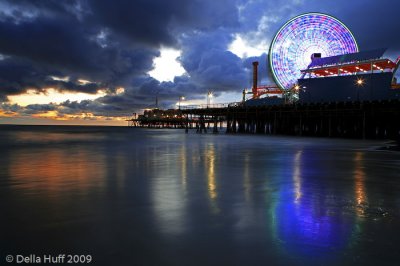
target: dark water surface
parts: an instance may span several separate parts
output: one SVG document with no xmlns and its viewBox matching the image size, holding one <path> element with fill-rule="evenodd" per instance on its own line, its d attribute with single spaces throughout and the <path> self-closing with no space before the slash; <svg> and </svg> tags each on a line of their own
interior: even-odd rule
<svg viewBox="0 0 400 266">
<path fill-rule="evenodd" d="M 90 254 L 94 260 L 90 265 L 400 265 L 400 153 L 374 150 L 383 142 L 349 140 L 237 135 L 199 135 L 192 133 L 185 135 L 183 130 L 153 130 L 111 127 L 56 127 L 0 126 L 0 265 L 6 265 L 5 255 Z"/>
</svg>

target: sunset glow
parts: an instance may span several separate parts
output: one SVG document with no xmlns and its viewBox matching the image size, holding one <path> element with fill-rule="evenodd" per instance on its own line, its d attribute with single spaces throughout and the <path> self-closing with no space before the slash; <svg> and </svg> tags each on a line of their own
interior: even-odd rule
<svg viewBox="0 0 400 266">
<path fill-rule="evenodd" d="M 34 90 L 28 90 L 26 93 L 18 95 L 8 96 L 10 103 L 14 104 L 18 104 L 22 106 L 26 106 L 30 104 L 39 104 L 60 103 L 68 100 L 72 101 L 93 100 L 106 95 L 106 91 L 99 91 L 95 94 L 82 93 L 60 92 L 52 88 L 50 88 L 45 90 L 45 92 L 39 92 L 39 93 Z"/>
</svg>

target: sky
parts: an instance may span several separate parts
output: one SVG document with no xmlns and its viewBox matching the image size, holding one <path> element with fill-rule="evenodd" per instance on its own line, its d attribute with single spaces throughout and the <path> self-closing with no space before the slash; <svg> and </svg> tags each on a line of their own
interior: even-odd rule
<svg viewBox="0 0 400 266">
<path fill-rule="evenodd" d="M 240 101 L 242 89 L 251 87 L 251 61 L 260 61 L 259 74 L 262 84 L 273 84 L 266 62 L 270 42 L 281 26 L 292 17 L 307 12 L 322 12 L 338 18 L 352 31 L 361 50 L 388 48 L 385 55 L 394 61 L 400 54 L 400 37 L 397 32 L 399 24 L 397 18 L 400 2 L 396 0 L 337 0 L 333 1 L 317 0 L 168 0 L 72 0 L 68 1 L 48 0 L 35 1 L 21 0 L 0 0 L 0 124 L 126 125 L 125 119 L 135 112 L 140 113 L 143 109 L 155 107 L 156 97 L 160 108 L 175 108 L 181 96 L 186 97 L 181 105 L 206 104 L 208 91 L 213 93 L 212 103 L 220 103 Z"/>
</svg>

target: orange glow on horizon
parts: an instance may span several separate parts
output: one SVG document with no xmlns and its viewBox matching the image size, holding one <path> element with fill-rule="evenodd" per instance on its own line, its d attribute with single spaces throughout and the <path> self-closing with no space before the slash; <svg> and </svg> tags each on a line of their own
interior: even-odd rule
<svg viewBox="0 0 400 266">
<path fill-rule="evenodd" d="M 0 109 L 0 117 L 13 117 L 17 115 L 17 113 L 13 112 L 4 112 L 4 111 Z"/>
<path fill-rule="evenodd" d="M 60 114 L 56 111 L 49 111 L 28 116 L 21 115 L 17 113 L 11 112 L 5 112 L 2 110 L 0 110 L 0 124 L 21 124 L 34 125 L 38 124 L 43 125 L 93 125 L 116 126 L 126 126 L 127 122 L 126 121 L 127 117 L 118 116 L 118 117 L 97 116 L 92 113 L 68 114 Z"/>
<path fill-rule="evenodd" d="M 32 115 L 32 117 L 36 117 L 51 118 L 56 118 L 58 116 L 58 112 L 56 111 L 48 111 L 46 112 Z"/>
<path fill-rule="evenodd" d="M 61 115 L 56 111 L 48 111 L 44 113 L 36 114 L 32 115 L 32 117 L 39 118 L 44 118 L 58 120 L 64 121 L 71 120 L 87 120 L 106 121 L 104 120 L 113 121 L 124 121 L 127 119 L 124 117 L 112 117 L 100 116 L 96 116 L 92 113 L 88 112 L 88 113 L 73 114 L 73 115 L 69 114 Z"/>
<path fill-rule="evenodd" d="M 17 104 L 21 106 L 26 106 L 32 104 L 42 104 L 57 103 L 61 103 L 67 101 L 67 100 L 72 101 L 93 100 L 98 98 L 103 97 L 107 94 L 105 90 L 98 90 L 96 94 L 92 94 L 79 92 L 80 93 L 66 92 L 61 92 L 53 88 L 46 88 L 44 92 L 39 92 L 33 89 L 29 89 L 26 93 L 18 95 L 8 96 L 8 98 L 11 104 Z"/>
<path fill-rule="evenodd" d="M 10 105 L 17 104 L 22 108 L 19 111 L 15 112 L 0 109 L 0 124 L 53 124 L 102 125 L 121 126 L 126 125 L 126 116 L 110 117 L 95 114 L 90 112 L 71 114 L 62 114 L 62 108 L 64 107 L 57 105 L 68 100 L 71 101 L 94 100 L 98 98 L 103 97 L 108 93 L 106 89 L 98 90 L 96 94 L 81 93 L 61 92 L 53 88 L 48 88 L 41 92 L 34 89 L 28 89 L 26 93 L 18 95 L 8 96 L 9 103 Z M 25 107 L 34 104 L 53 104 L 56 110 L 40 112 L 39 113 L 31 114 L 24 112 Z M 126 91 L 123 87 L 118 87 L 115 93 L 120 95 Z M 81 83 L 91 82 L 86 80 L 80 80 Z"/>
</svg>

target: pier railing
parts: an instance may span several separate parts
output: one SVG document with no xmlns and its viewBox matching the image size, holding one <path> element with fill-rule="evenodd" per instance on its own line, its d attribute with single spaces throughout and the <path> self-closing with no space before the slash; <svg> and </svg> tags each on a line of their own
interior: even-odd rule
<svg viewBox="0 0 400 266">
<path fill-rule="evenodd" d="M 242 104 L 242 102 L 233 102 L 229 103 L 224 103 L 208 104 L 190 105 L 182 105 L 181 104 L 180 109 L 184 110 L 199 109 L 208 109 L 206 108 L 212 109 L 225 108 L 230 107 L 234 107 L 241 106 Z"/>
</svg>

